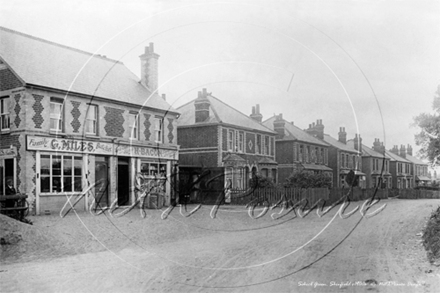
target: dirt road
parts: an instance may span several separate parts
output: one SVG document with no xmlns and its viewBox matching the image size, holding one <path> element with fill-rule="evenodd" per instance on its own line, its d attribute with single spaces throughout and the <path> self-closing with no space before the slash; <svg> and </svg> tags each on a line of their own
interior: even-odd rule
<svg viewBox="0 0 440 293">
<path fill-rule="evenodd" d="M 21 234 L 23 239 L 19 245 L 2 246 L 2 263 L 0 271 L 1 292 L 366 292 L 437 292 L 440 287 L 440 269 L 429 265 L 421 241 L 420 234 L 428 216 L 440 204 L 440 200 L 384 200 L 370 210 L 387 203 L 386 208 L 376 216 L 364 219 L 358 211 L 345 220 L 338 215 L 339 205 L 320 218 L 315 211 L 303 218 L 290 214 L 278 220 L 273 220 L 270 214 L 279 213 L 280 209 L 270 211 L 259 219 L 251 219 L 243 207 L 223 207 L 214 219 L 210 219 L 210 207 L 203 207 L 191 217 L 184 217 L 175 209 L 166 221 L 160 219 L 161 211 L 149 211 L 146 219 L 141 218 L 138 209 L 121 218 L 115 218 L 105 215 L 95 217 L 85 213 L 69 214 L 64 220 L 56 216 L 33 217 L 34 226 Z M 356 202 L 347 207 L 346 213 L 363 204 Z M 25 227 L 19 226 L 16 232 Z"/>
</svg>

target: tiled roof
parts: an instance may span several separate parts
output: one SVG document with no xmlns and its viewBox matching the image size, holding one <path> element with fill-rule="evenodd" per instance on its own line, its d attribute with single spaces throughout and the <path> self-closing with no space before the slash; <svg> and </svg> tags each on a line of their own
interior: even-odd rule
<svg viewBox="0 0 440 293">
<path fill-rule="evenodd" d="M 218 99 L 209 94 L 206 96 L 210 103 L 210 115 L 209 120 L 202 122 L 196 124 L 201 125 L 211 123 L 222 123 L 237 126 L 248 129 L 261 131 L 264 132 L 274 134 L 275 132 L 246 115 L 237 110 Z M 182 114 L 178 120 L 178 126 L 185 126 L 196 125 L 195 120 L 195 107 L 194 105 L 195 99 L 177 108 L 177 111 Z"/>
<path fill-rule="evenodd" d="M 386 155 L 390 157 L 391 161 L 397 161 L 407 163 L 409 163 L 409 161 L 387 150 L 385 150 Z"/>
<path fill-rule="evenodd" d="M 349 152 L 357 153 L 357 150 L 351 145 L 342 143 L 334 138 L 327 134 L 324 134 L 324 141 L 329 144 L 341 150 Z"/>
<path fill-rule="evenodd" d="M 156 93 L 150 98 L 151 92 L 139 82 L 139 78 L 134 74 L 121 62 L 41 39 L 8 29 L 0 27 L 0 57 L 26 84 L 35 85 L 110 99 L 168 111 L 176 111 Z"/>
<path fill-rule="evenodd" d="M 425 165 L 427 166 L 428 164 L 413 156 L 407 154 L 406 157 L 407 160 L 415 164 L 420 165 Z"/>
<path fill-rule="evenodd" d="M 293 124 L 283 119 L 285 123 L 285 137 L 280 140 L 297 140 L 303 142 L 319 145 L 326 146 L 328 146 L 328 144 L 302 130 Z M 263 124 L 264 125 L 269 128 L 273 130 L 274 130 L 274 126 L 273 123 L 277 117 L 276 115 L 264 121 Z"/>
<path fill-rule="evenodd" d="M 368 157 L 383 158 L 384 156 L 384 155 L 378 152 L 377 152 L 363 144 L 362 145 L 362 156 L 364 157 Z M 349 140 L 348 142 L 347 140 L 347 145 L 349 145 L 353 147 L 354 149 L 354 140 Z M 389 159 L 386 154 L 385 153 L 385 158 Z"/>
<path fill-rule="evenodd" d="M 332 171 L 332 169 L 327 166 L 323 165 L 315 164 L 308 164 L 302 163 L 304 164 L 300 164 L 307 170 L 317 170 L 328 171 Z"/>
</svg>

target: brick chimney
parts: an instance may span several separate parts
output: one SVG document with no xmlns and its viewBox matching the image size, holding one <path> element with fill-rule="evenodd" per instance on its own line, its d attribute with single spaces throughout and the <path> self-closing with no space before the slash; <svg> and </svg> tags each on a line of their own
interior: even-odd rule
<svg viewBox="0 0 440 293">
<path fill-rule="evenodd" d="M 209 119 L 210 113 L 210 102 L 207 97 L 208 96 L 206 88 L 203 88 L 202 92 L 198 91 L 198 97 L 195 101 L 194 103 L 195 109 L 195 123 L 205 122 Z"/>
<path fill-rule="evenodd" d="M 400 149 L 400 153 L 399 154 L 402 158 L 406 158 L 406 149 L 405 145 L 401 145 Z"/>
<path fill-rule="evenodd" d="M 394 154 L 399 155 L 399 150 L 397 145 L 395 145 L 394 144 L 393 149 L 390 150 L 390 152 Z"/>
<path fill-rule="evenodd" d="M 322 122 L 322 119 L 318 119 L 315 128 L 316 137 L 320 139 L 324 139 L 324 126 Z"/>
<path fill-rule="evenodd" d="M 407 147 L 407 154 L 411 156 L 413 155 L 412 146 L 408 144 Z"/>
<path fill-rule="evenodd" d="M 277 115 L 273 123 L 274 127 L 274 130 L 277 132 L 276 139 L 282 139 L 285 135 L 285 121 L 283 118 L 282 114 L 280 113 L 281 114 Z"/>
<path fill-rule="evenodd" d="M 360 135 L 356 134 L 355 133 L 355 137 L 353 141 L 354 141 L 354 147 L 358 152 L 362 153 L 362 139 Z"/>
<path fill-rule="evenodd" d="M 339 131 L 338 136 L 339 138 L 338 137 L 339 142 L 346 144 L 347 133 L 345 131 L 345 127 L 340 127 L 340 131 Z"/>
<path fill-rule="evenodd" d="M 262 122 L 262 118 L 263 118 L 262 114 L 260 112 L 260 105 L 258 104 L 257 103 L 255 107 L 252 107 L 252 114 L 250 115 L 250 119 L 251 118 L 260 123 Z"/>
<path fill-rule="evenodd" d="M 385 148 L 383 144 L 384 143 L 381 143 L 379 139 L 375 138 L 375 140 L 373 144 L 373 150 L 381 154 L 384 154 L 385 152 Z"/>
<path fill-rule="evenodd" d="M 158 86 L 158 61 L 159 55 L 154 52 L 154 44 L 150 42 L 149 46 L 145 47 L 145 51 L 144 54 L 139 56 L 141 60 L 141 84 L 142 84 L 152 91 L 157 90 Z"/>
</svg>

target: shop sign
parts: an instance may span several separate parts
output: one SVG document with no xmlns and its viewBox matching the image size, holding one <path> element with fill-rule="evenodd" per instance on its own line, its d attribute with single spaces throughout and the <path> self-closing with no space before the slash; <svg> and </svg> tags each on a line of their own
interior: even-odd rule
<svg viewBox="0 0 440 293">
<path fill-rule="evenodd" d="M 100 142 L 82 140 L 78 139 L 68 139 L 52 138 L 32 136 L 27 136 L 27 150 L 54 151 L 80 153 L 100 154 L 107 155 L 113 155 L 113 144 Z"/>
<path fill-rule="evenodd" d="M 177 160 L 177 152 L 172 150 L 167 150 L 159 148 L 145 147 L 125 145 L 118 145 L 116 148 L 116 155 L 121 156 L 143 157 L 147 158 L 151 158 L 168 159 Z"/>
<path fill-rule="evenodd" d="M 17 151 L 16 147 L 14 147 L 10 148 L 0 149 L 0 157 L 13 157 L 17 156 Z"/>
</svg>

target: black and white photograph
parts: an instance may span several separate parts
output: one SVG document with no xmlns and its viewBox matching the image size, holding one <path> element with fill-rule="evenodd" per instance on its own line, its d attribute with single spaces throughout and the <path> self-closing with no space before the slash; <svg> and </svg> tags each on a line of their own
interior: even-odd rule
<svg viewBox="0 0 440 293">
<path fill-rule="evenodd" d="M 75 0 L 0 0 L 0 292 L 213 292 L 440 292 L 440 1 L 432 0 Z"/>
</svg>

